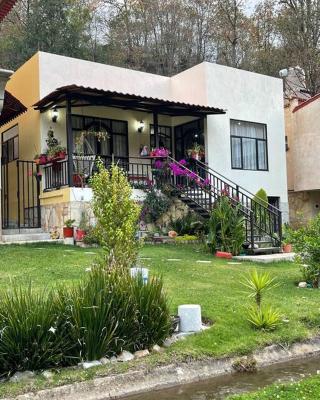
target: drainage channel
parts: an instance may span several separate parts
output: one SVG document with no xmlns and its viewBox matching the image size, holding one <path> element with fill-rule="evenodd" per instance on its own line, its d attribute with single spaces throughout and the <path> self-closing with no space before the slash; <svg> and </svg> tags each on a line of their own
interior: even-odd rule
<svg viewBox="0 0 320 400">
<path fill-rule="evenodd" d="M 310 375 L 315 375 L 320 368 L 320 357 L 318 356 L 276 364 L 259 370 L 255 373 L 235 373 L 231 375 L 216 377 L 205 381 L 179 386 L 173 388 L 154 391 L 124 398 L 126 400 L 222 400 L 231 395 L 254 391 L 275 383 L 281 383 L 295 381 L 299 380 Z"/>
</svg>

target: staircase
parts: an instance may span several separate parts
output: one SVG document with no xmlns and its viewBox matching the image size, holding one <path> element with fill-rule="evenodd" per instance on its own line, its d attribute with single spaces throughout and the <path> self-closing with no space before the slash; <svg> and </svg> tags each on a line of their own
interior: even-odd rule
<svg viewBox="0 0 320 400">
<path fill-rule="evenodd" d="M 37 229 L 31 229 L 24 228 L 20 229 L 4 229 L 2 235 L 2 244 L 20 244 L 31 243 L 52 242 L 50 235 L 51 234 L 43 232 L 41 228 Z"/>
<path fill-rule="evenodd" d="M 209 218 L 214 203 L 219 199 L 221 195 L 227 195 L 232 201 L 235 206 L 239 206 L 239 210 L 244 216 L 246 235 L 246 246 L 249 253 L 256 254 L 277 253 L 281 251 L 282 231 L 282 215 L 280 210 L 270 204 L 264 204 L 254 199 L 254 195 L 248 191 L 212 169 L 205 164 L 199 161 L 194 161 L 192 165 L 187 167 L 169 156 L 167 160 L 169 167 L 165 182 L 171 186 L 172 194 L 176 196 L 190 208 L 205 218 Z"/>
</svg>

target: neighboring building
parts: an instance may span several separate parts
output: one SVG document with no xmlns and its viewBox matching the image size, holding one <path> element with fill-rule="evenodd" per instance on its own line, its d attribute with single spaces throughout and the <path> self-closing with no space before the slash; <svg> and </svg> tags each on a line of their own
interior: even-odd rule
<svg viewBox="0 0 320 400">
<path fill-rule="evenodd" d="M 291 98 L 288 102 L 285 108 L 285 113 L 287 144 L 287 163 L 288 185 L 288 192 L 290 216 L 290 222 L 294 225 L 298 225 L 306 222 L 320 212 L 320 173 L 316 166 L 319 164 L 320 144 L 320 94 L 307 99 L 302 101 L 298 98 Z"/>
<path fill-rule="evenodd" d="M 6 88 L 28 108 L 27 112 L 0 128 L 3 143 L 2 148 L 8 184 L 6 199 L 3 205 L 4 228 L 40 225 L 48 231 L 54 226 L 61 228 L 65 219 L 74 217 L 78 221 L 83 208 L 91 198 L 91 190 L 87 185 L 87 178 L 93 171 L 95 157 L 100 156 L 106 165 L 115 160 L 125 165 L 132 180 L 139 179 L 143 186 L 144 178 L 152 179 L 151 160 L 140 158 L 142 146 L 155 147 L 163 145 L 169 149 L 173 158 L 181 160 L 195 142 L 205 148 L 205 161 L 212 170 L 202 168 L 199 177 L 210 177 L 212 194 L 216 197 L 224 189 L 230 186 L 250 215 L 252 193 L 256 193 L 262 186 L 269 196 L 269 211 L 274 212 L 275 220 L 268 224 L 273 226 L 270 238 L 281 225 L 276 207 L 280 207 L 283 212 L 283 220 L 287 221 L 288 211 L 282 83 L 279 79 L 205 62 L 172 77 L 167 77 L 45 53 L 39 52 L 14 73 Z M 42 153 L 46 147 L 47 134 L 50 130 L 72 156 L 62 161 L 40 167 L 32 163 L 36 153 Z M 37 193 L 37 182 L 32 178 L 40 168 L 43 174 L 41 185 Z"/>
</svg>

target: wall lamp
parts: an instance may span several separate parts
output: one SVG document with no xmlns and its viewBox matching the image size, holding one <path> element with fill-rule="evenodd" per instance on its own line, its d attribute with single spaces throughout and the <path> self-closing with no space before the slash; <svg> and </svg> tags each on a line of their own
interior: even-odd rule
<svg viewBox="0 0 320 400">
<path fill-rule="evenodd" d="M 52 122 L 56 123 L 58 119 L 59 113 L 57 108 L 55 106 L 51 111 Z"/>
<path fill-rule="evenodd" d="M 145 127 L 145 123 L 142 119 L 138 124 L 138 130 L 137 128 L 138 133 L 142 133 Z"/>
</svg>

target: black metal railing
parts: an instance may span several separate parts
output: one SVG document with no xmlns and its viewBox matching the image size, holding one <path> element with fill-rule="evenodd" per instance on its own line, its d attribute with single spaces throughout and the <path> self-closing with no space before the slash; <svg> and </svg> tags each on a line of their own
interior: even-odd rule
<svg viewBox="0 0 320 400">
<path fill-rule="evenodd" d="M 43 187 L 44 191 L 49 191 L 59 189 L 66 186 L 79 187 L 85 187 L 89 185 L 91 176 L 97 171 L 97 164 L 98 160 L 101 160 L 106 168 L 110 168 L 113 162 L 118 165 L 126 172 L 128 179 L 134 188 L 146 188 L 152 185 L 154 178 L 152 160 L 142 160 L 141 158 L 129 157 L 116 157 L 89 155 L 80 155 L 74 154 L 72 162 L 73 169 L 72 176 L 72 182 L 68 183 L 68 160 L 56 161 L 58 162 L 48 164 L 43 167 L 44 176 L 43 183 Z"/>
<path fill-rule="evenodd" d="M 280 210 L 269 204 L 265 204 L 261 201 L 255 199 L 254 195 L 210 168 L 206 165 L 197 161 L 193 161 L 186 166 L 168 156 L 168 180 L 173 187 L 178 190 L 209 214 L 215 201 L 222 195 L 227 195 L 237 205 L 244 216 L 247 241 L 253 249 L 256 242 L 268 242 L 275 246 L 280 246 L 282 238 L 282 214 Z"/>
</svg>

